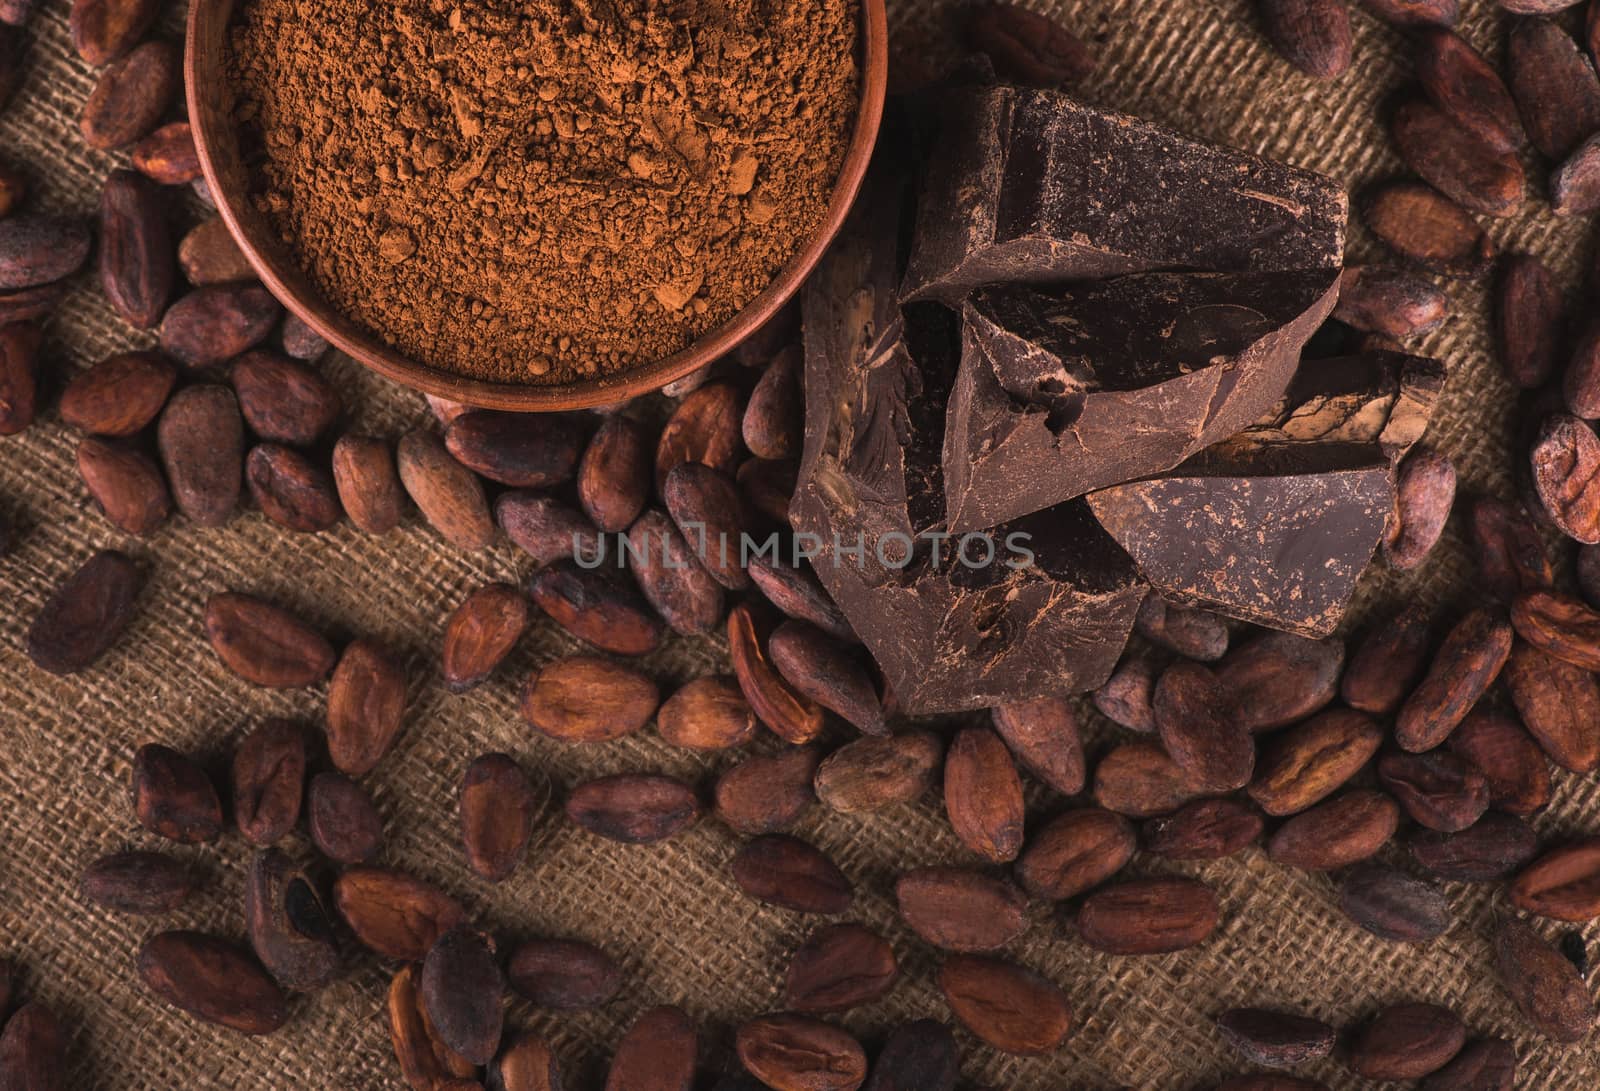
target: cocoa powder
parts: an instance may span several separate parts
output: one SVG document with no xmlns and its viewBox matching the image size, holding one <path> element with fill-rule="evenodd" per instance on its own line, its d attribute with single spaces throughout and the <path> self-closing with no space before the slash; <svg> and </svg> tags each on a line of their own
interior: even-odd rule
<svg viewBox="0 0 1600 1091">
<path fill-rule="evenodd" d="M 679 2 L 646 6 L 541 0 L 525 5 L 343 2 L 339 0 L 254 0 L 243 6 L 232 31 L 229 70 L 246 158 L 254 167 L 251 199 L 319 290 L 341 311 L 404 353 L 455 372 L 499 381 L 558 382 L 617 371 L 669 355 L 728 320 L 760 293 L 821 224 L 843 159 L 859 92 L 855 50 L 860 0 Z"/>
</svg>

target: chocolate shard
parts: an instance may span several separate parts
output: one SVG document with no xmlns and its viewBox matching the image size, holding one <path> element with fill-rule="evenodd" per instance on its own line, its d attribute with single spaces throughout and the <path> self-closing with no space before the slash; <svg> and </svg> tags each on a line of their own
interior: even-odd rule
<svg viewBox="0 0 1600 1091">
<path fill-rule="evenodd" d="M 1166 598 L 1202 606 L 1241 620 L 1316 637 L 1328 635 L 1337 628 L 1355 585 L 1379 543 L 1394 502 L 1393 468 L 1383 452 L 1371 444 L 1288 444 L 1254 449 L 1245 457 L 1227 457 L 1209 451 L 1166 475 L 1097 491 L 1087 499 L 1100 523 L 1133 558 L 1142 575 Z"/>
<path fill-rule="evenodd" d="M 1337 297 L 1337 271 L 1320 269 L 1289 272 L 1142 274 L 1046 291 L 1016 286 L 980 289 L 965 303 L 961 366 L 951 398 L 943 461 L 948 529 L 954 533 L 986 528 L 1103 487 L 1164 471 L 1256 421 L 1277 403 L 1294 376 L 1304 344 L 1330 314 Z"/>
<path fill-rule="evenodd" d="M 1250 450 L 1286 444 L 1329 443 L 1375 444 L 1395 462 L 1424 434 L 1447 377 L 1444 363 L 1433 359 L 1389 352 L 1303 361 L 1279 404 L 1254 424 L 1219 444 L 1215 452 L 1228 458 L 1245 458 Z"/>
<path fill-rule="evenodd" d="M 1100 279 L 1138 272 L 1180 269 L 1282 271 L 1337 267 L 1341 265 L 1349 200 L 1341 187 L 1324 177 L 1229 149 L 1196 142 L 1157 125 L 1084 105 L 1061 93 L 997 86 L 951 92 L 940 102 L 938 146 L 948 151 L 929 165 L 917 235 L 904 284 L 906 299 L 958 301 L 977 285 Z"/>
</svg>

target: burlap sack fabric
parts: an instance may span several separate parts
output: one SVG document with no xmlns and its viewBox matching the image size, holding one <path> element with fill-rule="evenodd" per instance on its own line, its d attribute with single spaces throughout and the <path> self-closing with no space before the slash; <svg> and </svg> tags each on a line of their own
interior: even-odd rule
<svg viewBox="0 0 1600 1091">
<path fill-rule="evenodd" d="M 139 942 L 160 927 L 195 927 L 241 938 L 242 844 L 184 852 L 216 879 L 206 894 L 168 920 L 140 921 L 84 906 L 75 892 L 81 867 L 106 851 L 152 843 L 131 818 L 126 787 L 132 752 L 157 740 L 222 760 L 245 727 L 272 713 L 319 722 L 323 694 L 258 691 L 226 673 L 204 645 L 199 624 L 204 596 L 223 587 L 261 593 L 300 611 L 337 638 L 370 635 L 403 652 L 415 683 L 402 742 L 369 780 L 388 825 L 384 859 L 442 883 L 477 911 L 507 945 L 524 936 L 572 935 L 598 942 L 626 962 L 629 985 L 603 1012 L 555 1018 L 514 1001 L 509 1024 L 538 1028 L 567 1062 L 573 1088 L 599 1087 L 611 1045 L 645 1006 L 678 1003 L 707 1026 L 707 1061 L 725 1061 L 733 1023 L 778 1005 L 786 956 L 819 922 L 756 906 L 733 886 L 726 867 L 737 840 L 712 820 L 665 846 L 628 848 L 601 840 L 548 816 L 526 866 L 498 889 L 470 878 L 456 843 L 455 788 L 464 765 L 479 752 L 505 749 L 561 787 L 604 772 L 664 770 L 705 781 L 731 758 L 704 759 L 668 747 L 652 734 L 598 748 L 564 747 L 534 736 L 513 714 L 520 679 L 575 642 L 541 623 L 491 683 L 457 698 L 437 683 L 437 645 L 446 612 L 482 581 L 517 578 L 524 564 L 509 546 L 466 557 L 414 522 L 378 541 L 345 526 L 325 536 L 293 536 L 251 513 L 212 533 L 175 519 L 150 540 L 128 541 L 93 511 L 74 472 L 74 439 L 49 410 L 27 435 L 0 441 L 0 505 L 21 541 L 0 566 L 0 951 L 26 965 L 29 991 L 56 1009 L 73 1036 L 72 1088 L 391 1088 L 400 1086 L 382 1015 L 389 966 L 352 954 L 348 976 L 319 995 L 297 999 L 293 1023 L 273 1038 L 248 1039 L 192 1021 L 148 997 L 132 972 Z M 1386 945 L 1356 930 L 1336 911 L 1328 878 L 1284 871 L 1255 849 L 1230 862 L 1190 869 L 1217 886 L 1227 923 L 1203 949 L 1163 958 L 1114 958 L 1088 953 L 1046 908 L 1010 954 L 1064 985 L 1078 1005 L 1080 1026 L 1059 1054 L 1035 1059 L 1006 1058 L 963 1037 L 967 1080 L 990 1089 L 1201 1088 L 1237 1068 L 1211 1022 L 1224 1007 L 1248 1003 L 1286 1006 L 1347 1025 L 1385 1002 L 1423 998 L 1456 1008 L 1477 1033 L 1515 1036 L 1523 1060 L 1519 1087 L 1575 1090 L 1600 1086 L 1595 1048 L 1558 1049 L 1530 1037 L 1493 982 L 1485 931 L 1497 908 L 1490 891 L 1454 886 L 1457 926 L 1425 949 Z M 1341 80 L 1321 85 L 1296 75 L 1264 44 L 1247 0 L 1089 0 L 1045 5 L 1097 45 L 1102 63 L 1085 97 L 1221 141 L 1331 173 L 1354 188 L 1399 169 L 1378 118 L 1381 101 L 1408 78 L 1404 40 L 1357 11 L 1355 68 Z M 868 1040 L 905 1018 L 950 1018 L 934 983 L 937 960 L 894 916 L 891 879 L 907 866 L 966 858 L 933 799 L 867 820 L 814 811 L 799 831 L 832 853 L 859 886 L 855 917 L 885 932 L 902 958 L 903 979 L 890 997 L 843 1020 Z M 77 136 L 76 117 L 93 79 L 67 43 L 67 0 L 50 0 L 34 22 L 27 82 L 0 121 L 0 155 L 27 165 L 44 207 L 89 213 L 115 157 L 90 152 Z M 1450 288 L 1457 318 L 1425 345 L 1454 369 L 1429 439 L 1456 457 L 1464 487 L 1508 493 L 1513 395 L 1489 356 L 1483 285 L 1459 282 Z M 24 630 L 49 591 L 96 548 L 126 548 L 150 567 L 139 618 L 115 650 L 84 676 L 60 680 L 35 671 L 21 652 Z M 143 339 L 118 323 L 87 278 L 49 326 L 51 381 Z M 1470 560 L 1453 532 L 1424 570 L 1404 578 L 1374 570 L 1357 610 L 1416 596 L 1440 607 L 1469 598 Z M 344 391 L 354 426 L 391 435 L 426 417 L 420 398 L 335 357 L 324 365 Z M 925 70 L 958 48 L 952 5 L 931 0 L 890 0 L 899 72 Z M 1492 225 L 1501 244 L 1540 252 L 1576 291 L 1588 224 L 1558 221 L 1535 199 L 1521 217 Z M 1546 836 L 1600 829 L 1600 793 L 1590 779 L 1559 774 L 1556 802 L 1536 823 Z M 723 664 L 722 641 L 673 642 L 645 662 L 667 687 Z M 1505 18 L 1486 0 L 1465 0 L 1467 35 L 1498 57 Z M 1336 1090 L 1361 1086 L 1334 1060 L 1306 1070 Z M 1354 230 L 1352 256 L 1375 257 L 1370 240 Z M 1036 791 L 1031 818 L 1063 805 Z M 1096 751 L 1114 734 L 1097 721 L 1091 732 Z M 1161 870 L 1142 858 L 1132 872 Z"/>
</svg>

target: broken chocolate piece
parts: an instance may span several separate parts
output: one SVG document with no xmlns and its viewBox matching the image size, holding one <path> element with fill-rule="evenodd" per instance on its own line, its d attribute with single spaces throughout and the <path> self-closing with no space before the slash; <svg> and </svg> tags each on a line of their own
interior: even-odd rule
<svg viewBox="0 0 1600 1091">
<path fill-rule="evenodd" d="M 937 144 L 946 152 L 930 164 L 903 295 L 909 300 L 958 301 L 977 285 L 1090 280 L 1155 270 L 1280 271 L 1337 268 L 1342 262 L 1348 200 L 1344 190 L 1325 177 L 1229 149 L 1198 143 L 1157 125 L 1083 105 L 1058 93 L 999 86 L 953 92 L 942 99 Z"/>
<path fill-rule="evenodd" d="M 1161 472 L 1260 419 L 1282 396 L 1296 370 L 1303 345 L 1328 316 L 1338 296 L 1336 270 L 1266 273 L 1142 274 L 1046 292 L 1018 287 L 979 289 L 965 305 L 962 361 L 951 401 L 943 454 L 948 528 L 954 533 L 983 529 L 1112 484 Z"/>
<path fill-rule="evenodd" d="M 1357 582 L 1378 545 L 1395 499 L 1390 461 L 1371 444 L 1290 444 L 1256 449 L 1240 460 L 1209 451 L 1166 475 L 1100 490 L 1087 498 L 1101 524 L 1133 558 L 1143 576 L 1167 599 L 1203 606 L 1235 618 L 1311 636 L 1325 636 L 1335 631 Z"/>
</svg>

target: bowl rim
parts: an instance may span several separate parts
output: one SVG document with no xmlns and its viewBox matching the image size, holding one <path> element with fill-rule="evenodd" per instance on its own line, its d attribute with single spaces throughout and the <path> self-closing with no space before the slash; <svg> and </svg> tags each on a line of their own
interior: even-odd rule
<svg viewBox="0 0 1600 1091">
<path fill-rule="evenodd" d="M 192 0 L 186 23 L 184 67 L 185 100 L 201 170 L 217 212 L 261 282 L 288 309 L 328 342 L 367 368 L 404 387 L 469 406 L 518 412 L 551 412 L 609 406 L 652 392 L 722 358 L 774 316 L 800 289 L 843 226 L 866 175 L 884 114 L 888 74 L 888 24 L 885 0 L 860 0 L 860 98 L 853 131 L 823 219 L 765 289 L 728 321 L 706 333 L 676 354 L 611 375 L 558 384 L 539 385 L 498 382 L 459 375 L 414 359 L 389 346 L 335 309 L 304 275 L 256 245 L 237 204 L 243 197 L 224 185 L 217 158 L 218 142 L 230 138 L 212 131 L 199 84 L 203 40 L 223 40 L 236 0 Z M 215 38 L 209 37 L 219 21 L 222 28 Z"/>
</svg>

